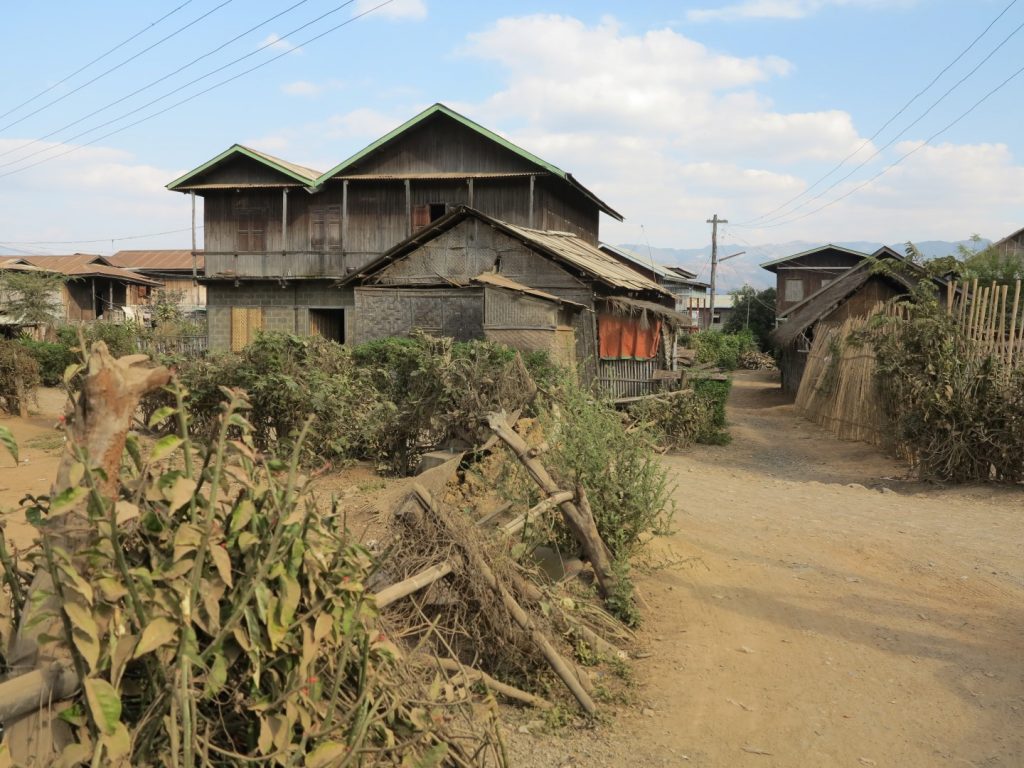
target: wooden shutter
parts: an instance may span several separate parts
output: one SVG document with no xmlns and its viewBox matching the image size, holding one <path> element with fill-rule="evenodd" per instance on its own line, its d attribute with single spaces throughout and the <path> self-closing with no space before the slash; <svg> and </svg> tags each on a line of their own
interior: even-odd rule
<svg viewBox="0 0 1024 768">
<path fill-rule="evenodd" d="M 240 252 L 260 252 L 265 251 L 265 240 L 266 212 L 261 209 L 236 209 L 236 217 L 238 226 L 236 240 L 236 250 Z"/>
<path fill-rule="evenodd" d="M 414 233 L 430 224 L 430 205 L 419 205 L 412 208 L 412 229 Z"/>
<path fill-rule="evenodd" d="M 320 251 L 324 250 L 325 244 L 325 209 L 321 206 L 317 206 L 310 209 L 310 249 L 313 251 Z"/>
</svg>

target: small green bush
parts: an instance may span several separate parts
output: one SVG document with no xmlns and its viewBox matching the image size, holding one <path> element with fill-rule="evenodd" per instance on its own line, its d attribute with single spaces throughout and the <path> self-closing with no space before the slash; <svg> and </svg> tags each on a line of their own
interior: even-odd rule
<svg viewBox="0 0 1024 768">
<path fill-rule="evenodd" d="M 41 383 L 38 363 L 22 344 L 14 340 L 0 339 L 0 406 L 10 413 L 17 414 L 23 398 L 32 400 L 36 389 Z"/>
<path fill-rule="evenodd" d="M 43 385 L 51 387 L 61 386 L 63 379 L 63 374 L 67 367 L 78 360 L 78 356 L 66 344 L 33 340 L 29 338 L 24 337 L 17 340 L 36 361 L 39 367 L 39 374 Z"/>
<path fill-rule="evenodd" d="M 726 370 L 734 370 L 739 367 L 741 357 L 749 352 L 758 350 L 757 342 L 752 332 L 748 330 L 742 330 L 737 333 L 726 333 L 714 331 L 702 331 L 689 336 L 686 343 L 689 347 L 697 350 L 696 363 L 709 363 Z"/>
<path fill-rule="evenodd" d="M 711 426 L 723 429 L 726 425 L 726 405 L 731 387 L 731 380 L 720 381 L 712 379 L 698 379 L 693 382 L 693 389 L 700 396 L 704 398 L 711 404 L 712 412 Z"/>
</svg>

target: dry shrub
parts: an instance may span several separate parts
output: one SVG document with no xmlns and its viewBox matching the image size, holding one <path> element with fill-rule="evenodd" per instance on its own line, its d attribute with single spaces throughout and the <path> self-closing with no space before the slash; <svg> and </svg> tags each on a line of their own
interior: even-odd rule
<svg viewBox="0 0 1024 768">
<path fill-rule="evenodd" d="M 441 505 L 426 510 L 410 500 L 394 518 L 391 528 L 391 545 L 382 560 L 389 581 L 398 581 L 431 566 L 450 561 L 456 566 L 453 574 L 413 599 L 394 604 L 384 613 L 387 623 L 424 651 L 443 657 L 454 657 L 466 665 L 483 669 L 498 679 L 528 689 L 536 691 L 547 667 L 542 655 L 526 633 L 515 623 L 490 584 L 469 564 L 469 552 L 482 557 L 502 584 L 524 604 L 523 595 L 517 593 L 517 579 L 523 578 L 524 570 L 510 555 L 508 543 L 481 529 L 468 515 Z M 544 616 L 534 615 L 534 620 L 542 626 L 548 624 Z"/>
<path fill-rule="evenodd" d="M 29 499 L 25 512 L 40 530 L 41 546 L 33 555 L 34 565 L 54 575 L 64 631 L 51 640 L 69 647 L 85 691 L 57 714 L 74 729 L 75 742 L 64 750 L 64 764 L 155 765 L 460 765 L 501 764 L 500 754 L 461 704 L 452 704 L 445 689 L 421 684 L 379 625 L 375 606 L 364 590 L 373 561 L 343 530 L 338 509 L 322 510 L 306 489 L 298 467 L 306 433 L 297 438 L 289 463 L 259 451 L 245 414 L 249 405 L 239 391 L 225 391 L 229 399 L 216 420 L 216 437 L 210 444 L 193 444 L 187 431 L 187 414 L 170 410 L 155 413 L 156 420 L 181 418 L 182 431 L 162 437 L 145 456 L 136 437 L 130 435 L 117 500 L 101 496 L 94 471 L 83 461 L 70 472 L 75 486 L 53 498 Z M 64 529 L 68 514 L 80 519 L 83 544 L 70 553 L 58 546 L 52 531 Z"/>
<path fill-rule="evenodd" d="M 999 481 L 1016 482 L 1024 479 L 1024 369 L 1007 370 L 1002 361 L 981 349 L 930 295 L 921 293 L 910 308 L 908 320 L 879 316 L 876 327 L 867 332 L 876 352 L 876 380 L 892 429 L 892 438 L 898 452 L 908 457 L 921 479 L 949 482 Z"/>
</svg>

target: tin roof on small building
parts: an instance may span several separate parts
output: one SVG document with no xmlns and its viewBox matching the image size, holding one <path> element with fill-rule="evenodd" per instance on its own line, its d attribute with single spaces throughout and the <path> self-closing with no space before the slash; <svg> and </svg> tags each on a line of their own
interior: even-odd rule
<svg viewBox="0 0 1024 768">
<path fill-rule="evenodd" d="M 30 255 L 18 257 L 17 261 L 48 272 L 65 275 L 73 278 L 102 277 L 120 280 L 126 283 L 159 287 L 162 283 L 132 271 L 114 266 L 103 256 L 95 254 L 74 254 L 70 255 Z"/>
<path fill-rule="evenodd" d="M 213 158 L 167 184 L 166 188 L 173 191 L 187 191 L 195 189 L 262 187 L 275 186 L 264 182 L 248 183 L 242 182 L 229 184 L 219 183 L 204 184 L 196 179 L 225 161 L 241 156 L 249 158 L 283 175 L 282 183 L 276 186 L 313 186 L 320 175 L 319 171 L 288 161 L 258 150 L 239 144 L 235 144 Z"/>
<path fill-rule="evenodd" d="M 193 258 L 191 250 L 183 249 L 166 249 L 162 250 L 121 250 L 106 259 L 113 265 L 125 269 L 166 272 L 185 271 L 190 272 L 193 268 Z M 201 251 L 196 254 L 196 268 L 201 272 L 204 267 L 204 257 Z"/>
</svg>

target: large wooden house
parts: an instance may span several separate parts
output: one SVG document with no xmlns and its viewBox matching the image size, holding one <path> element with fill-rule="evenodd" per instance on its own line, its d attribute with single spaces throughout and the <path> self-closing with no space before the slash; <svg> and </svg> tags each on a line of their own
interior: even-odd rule
<svg viewBox="0 0 1024 768">
<path fill-rule="evenodd" d="M 461 205 L 511 225 L 570 233 L 586 244 L 597 245 L 600 213 L 623 218 L 569 174 L 439 103 L 435 104 L 324 174 L 237 144 L 167 185 L 169 189 L 203 198 L 205 277 L 210 349 L 241 349 L 259 328 L 308 335 L 322 335 L 344 342 L 353 336 L 355 297 L 349 278 L 397 245 Z"/>
<path fill-rule="evenodd" d="M 776 314 L 782 317 L 794 306 L 804 301 L 851 268 L 869 258 L 868 254 L 832 244 L 822 246 L 766 262 L 761 267 L 775 274 L 777 279 L 776 292 Z"/>
</svg>

